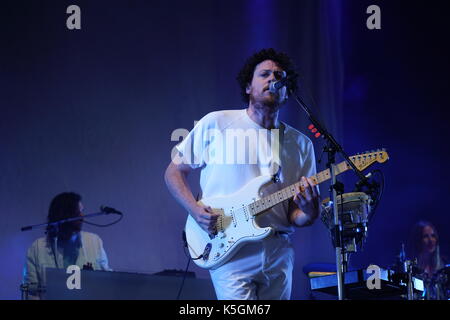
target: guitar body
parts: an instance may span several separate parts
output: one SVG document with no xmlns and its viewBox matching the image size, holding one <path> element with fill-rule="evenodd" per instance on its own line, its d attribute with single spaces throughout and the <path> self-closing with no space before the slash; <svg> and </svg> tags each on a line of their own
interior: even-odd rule
<svg viewBox="0 0 450 320">
<path fill-rule="evenodd" d="M 249 211 L 248 205 L 260 199 L 259 194 L 261 187 L 271 181 L 272 176 L 259 176 L 251 181 L 238 191 L 230 195 L 226 196 L 206 198 L 199 201 L 202 205 L 210 206 L 213 210 L 221 215 L 218 220 L 217 225 L 218 232 L 216 236 L 212 237 L 200 227 L 191 215 L 189 215 L 185 226 L 186 238 L 190 254 L 196 264 L 200 267 L 207 269 L 213 269 L 219 267 L 227 261 L 246 243 L 260 240 L 266 237 L 272 232 L 272 227 L 260 228 L 255 221 L 255 217 Z M 201 256 L 203 256 L 199 259 L 195 259 Z"/>
<path fill-rule="evenodd" d="M 198 266 L 207 269 L 214 269 L 225 263 L 246 243 L 260 240 L 268 236 L 272 231 L 272 227 L 261 228 L 256 224 L 255 219 L 258 214 L 266 211 L 275 205 L 294 197 L 298 189 L 306 187 L 300 182 L 296 183 L 263 198 L 259 194 L 261 187 L 272 180 L 272 176 L 259 176 L 248 183 L 238 191 L 231 195 L 202 199 L 199 203 L 210 207 L 220 215 L 216 225 L 218 233 L 213 236 L 204 231 L 189 214 L 185 227 L 186 237 L 191 257 Z M 383 163 L 389 159 L 388 154 L 383 150 L 372 151 L 350 157 L 350 160 L 360 172 L 376 162 Z M 310 177 L 314 186 L 330 179 L 330 170 L 327 169 Z M 335 167 L 337 175 L 353 168 L 344 160 Z"/>
</svg>

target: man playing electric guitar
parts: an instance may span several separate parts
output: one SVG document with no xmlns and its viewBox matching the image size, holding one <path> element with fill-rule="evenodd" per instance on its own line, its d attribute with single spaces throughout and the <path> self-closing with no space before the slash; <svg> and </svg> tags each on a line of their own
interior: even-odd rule
<svg viewBox="0 0 450 320">
<path fill-rule="evenodd" d="M 209 269 L 218 299 L 290 299 L 294 254 L 289 235 L 293 233 L 295 228 L 311 225 L 319 215 L 320 201 L 317 185 L 307 178 L 316 174 L 314 148 L 309 138 L 288 125 L 278 120 L 279 109 L 286 101 L 288 97 L 286 85 L 291 90 L 297 90 L 297 76 L 289 56 L 271 49 L 265 49 L 251 56 L 240 71 L 238 78 L 244 100 L 248 105 L 247 109 L 218 111 L 210 113 L 201 119 L 190 133 L 177 147 L 179 154 L 170 164 L 165 173 L 166 184 L 174 197 L 189 213 L 192 228 L 198 228 L 197 233 L 204 233 L 207 246 L 196 251 L 194 242 L 190 248 L 192 257 Z M 249 206 L 230 206 L 226 214 L 202 201 L 196 201 L 186 178 L 190 172 L 196 169 L 200 170 L 200 185 L 203 198 L 227 199 L 232 194 L 234 199 L 245 196 L 246 187 L 262 177 L 273 177 L 272 181 L 260 187 L 258 197 L 269 194 L 300 181 L 302 186 L 294 192 L 295 196 L 273 206 L 267 203 L 256 202 Z M 241 220 L 256 230 L 263 230 L 262 235 L 246 234 L 239 228 Z M 278 90 L 270 90 L 270 84 L 287 77 L 288 83 Z M 257 216 L 256 206 L 267 206 L 267 210 Z M 209 251 L 222 237 L 226 243 L 220 243 L 216 251 Z"/>
</svg>

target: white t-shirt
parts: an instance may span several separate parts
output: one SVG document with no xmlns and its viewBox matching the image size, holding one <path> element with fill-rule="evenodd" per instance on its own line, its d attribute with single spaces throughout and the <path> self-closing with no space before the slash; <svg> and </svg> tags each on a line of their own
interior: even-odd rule
<svg viewBox="0 0 450 320">
<path fill-rule="evenodd" d="M 302 176 L 310 177 L 316 173 L 314 149 L 311 140 L 306 136 L 295 129 L 283 123 L 284 127 L 284 134 L 277 129 L 273 130 L 268 130 L 260 126 L 249 117 L 245 108 L 241 110 L 228 110 L 211 112 L 202 118 L 184 140 L 176 146 L 181 156 L 179 160 L 195 169 L 200 168 L 200 185 L 202 193 L 202 198 L 229 195 L 239 190 L 251 180 L 262 175 L 278 176 L 279 182 L 268 185 L 261 190 L 264 196 L 272 193 L 299 181 Z M 275 206 L 266 213 L 257 217 L 257 223 L 262 227 L 270 226 L 276 230 L 290 233 L 295 230 L 288 220 L 288 203 L 284 202 Z"/>
</svg>

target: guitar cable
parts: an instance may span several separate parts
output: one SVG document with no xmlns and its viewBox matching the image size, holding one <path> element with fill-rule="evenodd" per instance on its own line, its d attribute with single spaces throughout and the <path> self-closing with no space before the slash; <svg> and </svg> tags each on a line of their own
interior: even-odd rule
<svg viewBox="0 0 450 320">
<path fill-rule="evenodd" d="M 194 260 L 198 260 L 202 258 L 203 258 L 204 255 L 202 254 L 195 258 L 192 258 L 189 253 L 186 253 L 186 248 L 187 250 L 189 245 L 186 238 L 186 234 L 185 230 L 183 230 L 182 237 L 184 245 L 183 248 L 185 255 L 190 259 Z"/>
<path fill-rule="evenodd" d="M 188 259 L 188 262 L 185 270 L 183 276 L 182 282 L 179 289 L 176 299 L 177 300 L 179 300 L 181 295 L 182 290 L 184 286 L 184 283 L 186 278 L 190 263 L 191 260 L 197 260 L 203 258 L 203 254 L 195 258 L 192 258 L 189 253 L 186 252 L 186 249 L 188 249 L 189 244 L 188 244 L 185 231 L 184 228 L 182 234 L 183 246 L 183 250 Z M 196 200 L 198 201 L 200 196 L 200 194 L 197 194 Z"/>
<path fill-rule="evenodd" d="M 380 179 L 379 187 L 372 191 L 373 192 L 368 193 L 371 197 L 375 196 L 376 198 L 374 206 L 371 208 L 371 212 L 367 218 L 367 227 L 371 225 L 371 222 L 383 195 L 384 190 L 385 186 L 385 178 L 384 174 L 381 170 L 377 169 L 370 172 L 372 174 L 376 173 L 379 175 Z M 357 245 L 361 250 L 363 246 L 363 238 L 361 238 L 357 243 Z"/>
<path fill-rule="evenodd" d="M 203 258 L 204 254 L 203 253 L 195 258 L 192 258 L 190 254 L 186 254 L 186 249 L 187 249 L 189 245 L 187 241 L 186 235 L 186 231 L 184 229 L 182 233 L 182 238 L 184 245 L 183 247 L 185 255 L 190 259 L 194 260 L 198 260 L 202 258 Z M 200 193 L 198 193 L 196 197 L 196 201 L 199 201 L 200 195 Z M 193 249 L 192 251 L 194 251 Z"/>
<path fill-rule="evenodd" d="M 183 276 L 182 282 L 179 289 L 176 299 L 177 300 L 179 300 L 181 295 L 182 290 L 184 286 L 184 283 L 186 278 L 190 263 L 191 260 L 197 260 L 202 258 L 203 256 L 203 254 L 196 258 L 191 258 L 191 257 L 186 251 L 186 250 L 188 247 L 187 239 L 186 238 L 186 233 L 183 229 L 182 238 L 184 244 L 183 246 L 183 250 L 188 259 L 188 262 L 185 270 Z"/>
<path fill-rule="evenodd" d="M 384 174 L 381 170 L 377 169 L 375 170 L 374 170 L 370 173 L 378 173 L 381 179 L 380 184 L 380 188 L 376 191 L 378 191 L 378 195 L 377 200 L 374 207 L 372 210 L 371 214 L 368 219 L 370 225 L 370 223 L 375 213 L 381 199 L 382 198 L 385 186 L 385 178 Z"/>
</svg>

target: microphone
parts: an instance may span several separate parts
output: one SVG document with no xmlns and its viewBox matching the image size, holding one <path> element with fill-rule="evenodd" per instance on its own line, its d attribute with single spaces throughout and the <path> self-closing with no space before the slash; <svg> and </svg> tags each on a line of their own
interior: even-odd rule
<svg viewBox="0 0 450 320">
<path fill-rule="evenodd" d="M 269 91 L 273 93 L 277 93 L 279 89 L 283 87 L 287 84 L 288 80 L 288 78 L 286 77 L 278 81 L 272 82 L 271 82 L 269 87 Z"/>
<path fill-rule="evenodd" d="M 122 215 L 122 212 L 119 211 L 113 208 L 104 206 L 101 206 L 100 209 L 103 212 L 108 214 L 115 213 L 113 214 L 118 214 Z"/>
</svg>

